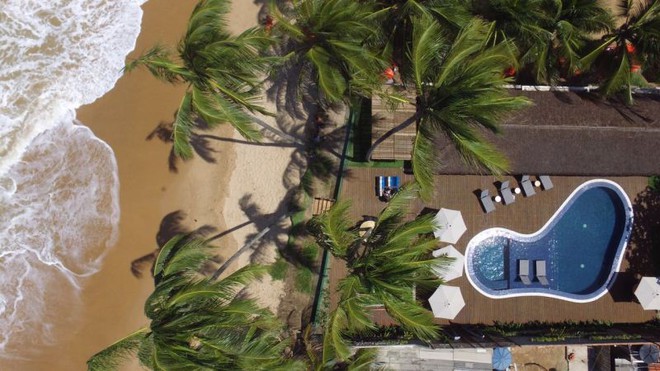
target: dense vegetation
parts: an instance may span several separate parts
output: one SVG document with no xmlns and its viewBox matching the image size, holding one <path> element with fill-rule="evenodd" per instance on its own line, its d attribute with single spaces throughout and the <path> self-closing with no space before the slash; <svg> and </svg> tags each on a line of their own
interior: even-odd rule
<svg viewBox="0 0 660 371">
<path fill-rule="evenodd" d="M 375 227 L 367 237 L 359 236 L 347 218 L 348 202 L 341 202 L 313 222 L 318 244 L 346 263 L 350 274 L 339 284 L 340 304 L 328 317 L 322 341 L 315 341 L 308 331 L 295 344 L 282 336 L 282 327 L 270 312 L 258 307 L 254 301 L 236 296 L 237 289 L 264 270 L 250 265 L 218 281 L 198 273 L 205 258 L 206 242 L 179 235 L 163 247 L 154 267 L 155 290 L 144 307 L 151 324 L 116 343 L 89 359 L 89 370 L 112 369 L 126 355 L 137 354 L 141 364 L 151 369 L 271 369 L 365 369 L 374 355 L 364 350 L 351 355 L 346 336 L 376 328 L 367 311 L 370 305 L 381 304 L 402 329 L 427 342 L 440 337 L 431 313 L 421 305 L 412 291 L 432 289 L 442 283 L 429 268 L 443 262 L 430 256 L 437 242 L 428 236 L 433 227 L 428 216 L 404 221 L 406 207 L 414 197 L 428 197 L 432 191 L 437 137 L 445 136 L 469 164 L 494 174 L 507 172 L 507 159 L 480 134 L 483 130 L 498 133 L 498 124 L 505 115 L 528 104 L 526 100 L 508 95 L 505 83 L 560 84 L 600 84 L 603 97 L 620 96 L 632 104 L 632 86 L 645 84 L 644 74 L 656 74 L 659 66 L 660 0 L 621 1 L 615 16 L 592 0 L 475 0 L 469 1 L 421 0 L 298 0 L 270 5 L 270 19 L 265 27 L 252 28 L 236 36 L 227 31 L 228 2 L 224 0 L 200 0 L 189 20 L 188 27 L 175 52 L 158 45 L 126 66 L 126 72 L 143 65 L 158 79 L 188 86 L 171 128 L 174 154 L 184 159 L 192 158 L 194 132 L 228 122 L 249 141 L 261 140 L 260 126 L 283 137 L 290 135 L 265 126 L 254 114 L 272 115 L 256 103 L 266 78 L 281 71 L 297 71 L 301 88 L 315 91 L 320 106 L 341 102 L 349 105 L 354 96 L 380 95 L 394 106 L 413 105 L 417 111 L 404 124 L 418 125 L 411 158 L 416 181 L 395 196 L 378 217 Z M 389 65 L 397 70 L 395 89 L 385 88 L 383 72 Z M 294 349 L 293 355 L 283 356 L 287 345 Z"/>
</svg>

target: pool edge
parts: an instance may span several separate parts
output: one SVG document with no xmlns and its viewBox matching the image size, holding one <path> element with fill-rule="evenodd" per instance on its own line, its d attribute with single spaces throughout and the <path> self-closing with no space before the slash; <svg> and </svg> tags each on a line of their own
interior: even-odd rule
<svg viewBox="0 0 660 371">
<path fill-rule="evenodd" d="M 552 298 L 577 303 L 586 303 L 596 301 L 605 295 L 609 290 L 613 284 L 615 275 L 619 272 L 630 237 L 631 232 L 634 221 L 634 213 L 630 199 L 624 189 L 617 183 L 608 179 L 603 179 L 599 178 L 586 181 L 576 187 L 566 198 L 544 225 L 535 232 L 531 234 L 526 234 L 515 232 L 509 229 L 498 227 L 489 228 L 476 234 L 466 245 L 464 267 L 467 278 L 473 288 L 486 297 L 494 299 L 503 299 L 519 297 L 531 297 L 531 296 Z M 493 231 L 504 231 L 528 238 L 535 237 L 547 228 L 561 213 L 568 202 L 572 200 L 576 193 L 595 183 L 606 183 L 613 187 L 617 192 L 623 201 L 626 215 L 625 218 L 623 241 L 618 248 L 612 263 L 612 267 L 604 285 L 599 289 L 593 292 L 591 297 L 583 299 L 574 298 L 545 292 L 537 292 L 513 293 L 501 295 L 493 295 L 485 291 L 477 284 L 473 281 L 470 264 L 472 260 L 471 254 L 474 247 L 472 242 L 481 235 L 493 236 Z M 484 240 L 484 236 L 479 240 Z"/>
</svg>

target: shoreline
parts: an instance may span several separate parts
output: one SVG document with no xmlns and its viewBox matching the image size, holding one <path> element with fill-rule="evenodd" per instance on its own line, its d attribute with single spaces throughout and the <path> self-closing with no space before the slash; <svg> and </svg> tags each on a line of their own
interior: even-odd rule
<svg viewBox="0 0 660 371">
<path fill-rule="evenodd" d="M 206 237 L 214 238 L 211 245 L 217 246 L 218 263 L 224 262 L 258 231 L 274 222 L 287 208 L 287 193 L 299 183 L 296 170 L 296 147 L 277 145 L 266 139 L 267 146 L 237 143 L 244 139 L 227 123 L 207 133 L 228 141 L 209 141 L 215 163 L 207 162 L 197 155 L 188 162 L 177 161 L 178 173 L 169 172 L 168 161 L 171 143 L 145 139 L 160 122 L 171 121 L 185 91 L 185 85 L 173 86 L 158 80 L 143 68 L 119 78 L 113 89 L 91 104 L 78 108 L 75 118 L 93 131 L 96 136 L 112 148 L 118 166 L 120 215 L 118 242 L 106 253 L 100 272 L 83 282 L 75 329 L 56 322 L 53 327 L 58 343 L 39 350 L 39 356 L 26 360 L 14 360 L 2 366 L 12 369 L 61 370 L 83 369 L 86 361 L 90 356 L 148 323 L 143 313 L 144 302 L 154 287 L 148 272 L 149 265 L 145 265 L 142 278 L 135 278 L 130 271 L 132 261 L 156 250 L 159 229 L 165 229 L 163 234 L 176 232 L 176 225 L 164 225 L 168 215 L 176 211 L 187 214 L 182 220 L 170 219 L 189 231 L 207 225 L 216 229 Z M 127 57 L 128 61 L 158 43 L 175 47 L 185 30 L 190 13 L 198 0 L 167 2 L 148 1 L 142 5 L 143 15 L 141 30 L 134 50 Z M 241 256 L 228 268 L 231 272 L 251 262 L 270 263 L 275 259 L 277 247 L 287 243 L 289 220 L 281 223 L 249 253 Z M 276 313 L 282 295 L 283 281 L 273 281 L 268 274 L 263 279 L 250 284 L 246 291 L 261 304 Z M 255 25 L 263 8 L 259 3 L 234 1 L 228 18 L 230 32 L 237 33 Z M 291 128 L 305 123 L 279 114 L 278 118 L 260 117 L 277 128 L 279 123 Z M 142 370 L 136 359 L 123 364 L 122 370 Z M 264 99 L 263 105 L 272 112 L 276 113 L 276 103 Z M 65 318 L 73 313 L 60 313 Z"/>
</svg>

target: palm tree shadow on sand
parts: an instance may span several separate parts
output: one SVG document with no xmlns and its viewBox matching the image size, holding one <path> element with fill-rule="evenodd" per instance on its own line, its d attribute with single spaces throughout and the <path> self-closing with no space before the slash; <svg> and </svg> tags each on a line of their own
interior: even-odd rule
<svg viewBox="0 0 660 371">
<path fill-rule="evenodd" d="M 266 142 L 252 142 L 244 140 L 210 134 L 203 134 L 199 132 L 210 130 L 209 126 L 202 119 L 198 118 L 195 122 L 195 131 L 191 132 L 190 137 L 190 143 L 195 153 L 205 162 L 215 164 L 217 160 L 216 156 L 219 151 L 214 148 L 213 142 L 223 142 L 264 147 L 297 148 L 303 148 L 305 144 L 301 141 L 289 142 L 285 142 L 276 135 L 269 132 L 264 132 L 264 137 L 271 141 L 270 143 Z M 175 154 L 173 144 L 173 121 L 166 122 L 162 120 L 146 138 L 147 141 L 157 138 L 164 143 L 172 145 L 168 157 L 168 167 L 170 172 L 174 173 L 178 173 L 179 163 L 182 160 Z"/>
<path fill-rule="evenodd" d="M 288 191 L 272 213 L 265 213 L 254 200 L 252 194 L 245 194 L 239 201 L 239 206 L 248 219 L 247 224 L 254 224 L 257 232 L 247 235 L 243 241 L 238 242 L 244 245 L 225 262 L 219 271 L 223 272 L 241 255 L 249 253 L 251 263 L 269 263 L 273 252 L 265 250 L 270 246 L 275 246 L 281 257 L 293 265 L 299 267 L 306 267 L 318 273 L 317 262 L 309 259 L 296 248 L 285 241 L 287 236 L 303 239 L 307 233 L 304 224 L 296 225 L 290 231 L 287 219 L 297 212 L 305 208 L 304 199 L 313 197 L 321 193 L 325 198 L 331 195 L 332 180 L 339 175 L 340 169 L 341 152 L 347 129 L 343 123 L 338 123 L 329 116 L 338 116 L 338 111 L 323 110 L 314 105 L 315 111 L 305 113 L 308 119 L 305 124 L 300 126 L 300 135 L 305 138 L 304 145 L 292 152 L 289 162 L 282 176 L 283 185 Z"/>
<path fill-rule="evenodd" d="M 215 153 L 217 152 L 212 146 L 208 138 L 195 132 L 198 130 L 209 130 L 208 125 L 201 119 L 195 120 L 194 130 L 191 134 L 190 139 L 190 143 L 195 153 L 206 162 L 211 163 L 216 163 Z M 167 144 L 172 145 L 168 157 L 168 167 L 170 172 L 177 173 L 180 158 L 175 155 L 173 144 L 173 129 L 174 121 L 161 121 L 154 129 L 154 130 L 147 135 L 146 140 L 149 141 L 156 138 Z M 176 118 L 176 111 L 174 115 Z"/>
<path fill-rule="evenodd" d="M 148 268 L 153 276 L 153 264 L 160 250 L 169 240 L 178 235 L 186 235 L 190 238 L 197 238 L 206 236 L 214 232 L 218 229 L 210 225 L 203 225 L 199 228 L 193 229 L 188 228 L 185 224 L 186 214 L 181 210 L 177 210 L 166 215 L 162 220 L 158 231 L 156 235 L 156 242 L 158 247 L 152 252 L 136 259 L 131 262 L 131 274 L 140 279 Z M 216 263 L 220 263 L 217 257 L 213 257 Z"/>
</svg>

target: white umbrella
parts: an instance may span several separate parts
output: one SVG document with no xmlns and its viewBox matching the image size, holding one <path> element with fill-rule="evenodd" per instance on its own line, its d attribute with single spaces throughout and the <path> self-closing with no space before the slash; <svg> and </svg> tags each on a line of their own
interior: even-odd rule
<svg viewBox="0 0 660 371">
<path fill-rule="evenodd" d="M 642 306 L 646 310 L 660 310 L 660 277 L 643 277 L 640 282 L 635 291 L 635 295 Z"/>
<path fill-rule="evenodd" d="M 463 276 L 464 256 L 452 245 L 450 245 L 437 250 L 432 253 L 433 257 L 439 257 L 445 255 L 448 257 L 453 258 L 453 260 L 449 265 L 441 267 L 439 265 L 433 268 L 434 272 L 440 277 L 447 281 Z"/>
<path fill-rule="evenodd" d="M 466 231 L 466 227 L 460 211 L 456 210 L 441 208 L 434 218 L 434 235 L 441 241 L 449 243 L 456 243 L 461 236 Z"/>
<path fill-rule="evenodd" d="M 435 318 L 439 318 L 454 319 L 456 316 L 465 305 L 465 303 L 459 288 L 457 287 L 440 285 L 429 299 L 429 303 L 433 312 Z"/>
</svg>

